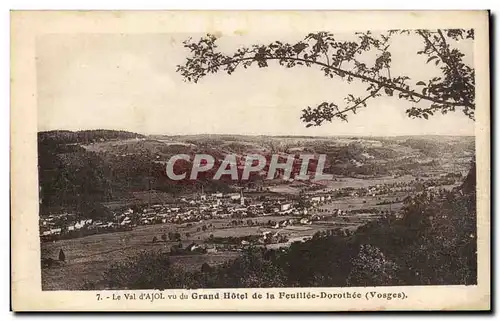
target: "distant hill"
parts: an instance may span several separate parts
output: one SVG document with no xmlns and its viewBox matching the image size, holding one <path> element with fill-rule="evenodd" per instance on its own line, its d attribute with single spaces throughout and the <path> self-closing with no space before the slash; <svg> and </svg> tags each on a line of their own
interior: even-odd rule
<svg viewBox="0 0 500 321">
<path fill-rule="evenodd" d="M 62 130 L 44 131 L 38 133 L 38 140 L 42 143 L 47 142 L 61 144 L 87 144 L 93 142 L 99 142 L 113 140 L 136 138 L 144 138 L 145 136 L 140 134 L 126 131 L 107 130 L 103 129 L 98 129 L 96 130 L 92 130 L 72 131 Z"/>
<path fill-rule="evenodd" d="M 275 153 L 295 155 L 299 153 L 327 154 L 325 172 L 341 176 L 353 177 L 357 175 L 385 175 L 397 173 L 405 173 L 415 168 L 425 170 L 417 160 L 433 158 L 447 162 L 444 153 L 448 153 L 448 159 L 471 158 L 474 152 L 474 139 L 469 137 L 426 137 L 422 136 L 406 137 L 321 137 L 289 136 L 197 135 L 152 135 L 148 136 L 131 132 L 99 129 L 95 130 L 74 131 L 58 130 L 38 133 L 38 159 L 41 208 L 41 214 L 48 213 L 55 208 L 71 208 L 85 215 L 103 210 L 101 204 L 128 198 L 135 193 L 153 190 L 174 194 L 179 194 L 199 189 L 199 185 L 203 184 L 206 191 L 222 191 L 230 189 L 233 182 L 214 181 L 209 178 L 211 171 L 198 181 L 170 181 L 165 174 L 165 164 L 172 155 L 181 153 L 191 155 L 198 153 L 210 154 L 219 162 L 228 154 L 244 155 L 258 153 L 267 157 Z M 190 164 L 186 163 L 179 170 L 189 170 Z"/>
</svg>

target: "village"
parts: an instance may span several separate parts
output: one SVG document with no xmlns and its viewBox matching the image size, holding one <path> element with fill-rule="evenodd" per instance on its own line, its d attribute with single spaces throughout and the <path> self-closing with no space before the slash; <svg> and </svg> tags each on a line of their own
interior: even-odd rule
<svg viewBox="0 0 500 321">
<path fill-rule="evenodd" d="M 356 187 L 329 188 L 323 185 L 319 188 L 304 188 L 296 195 L 270 192 L 261 188 L 241 188 L 239 192 L 225 193 L 220 192 L 206 193 L 202 190 L 198 193 L 186 195 L 177 199 L 173 203 L 153 204 L 127 207 L 121 210 L 115 210 L 109 218 L 99 219 L 79 218 L 76 214 L 66 213 L 42 216 L 40 220 L 40 237 L 43 242 L 52 242 L 98 234 L 132 231 L 142 226 L 169 226 L 165 231 L 160 228 L 159 233 L 151 235 L 151 243 L 167 242 L 173 244 L 170 249 L 172 255 L 213 253 L 219 251 L 238 251 L 250 245 L 269 246 L 286 246 L 295 241 L 304 241 L 312 237 L 315 232 L 340 226 L 357 226 L 364 221 L 385 215 L 396 215 L 406 196 L 419 191 L 430 190 L 454 184 L 460 174 L 442 174 L 436 178 L 408 180 Z M 227 231 L 235 231 L 232 233 L 219 233 Z"/>
</svg>

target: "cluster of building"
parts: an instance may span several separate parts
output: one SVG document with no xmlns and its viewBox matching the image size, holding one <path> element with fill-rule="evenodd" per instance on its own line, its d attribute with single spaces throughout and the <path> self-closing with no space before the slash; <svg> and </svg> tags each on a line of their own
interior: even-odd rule
<svg viewBox="0 0 500 321">
<path fill-rule="evenodd" d="M 79 219 L 77 215 L 72 213 L 63 213 L 60 214 L 44 216 L 40 217 L 39 229 L 41 241 L 52 241 L 61 239 L 65 239 L 81 237 L 89 235 L 105 233 L 131 230 L 132 227 L 130 219 L 125 219 L 119 222 L 114 220 L 110 221 L 105 220 L 83 219 Z"/>
<path fill-rule="evenodd" d="M 237 219 L 264 216 L 295 215 L 300 216 L 307 215 L 308 209 L 294 207 L 294 200 L 282 196 L 269 199 L 260 195 L 260 199 L 246 196 L 241 190 L 239 193 L 218 193 L 194 195 L 190 198 L 186 197 L 179 199 L 175 204 L 153 204 L 134 210 L 130 208 L 114 213 L 112 217 L 100 220 L 92 219 L 79 219 L 77 214 L 65 213 L 40 217 L 40 235 L 43 240 L 48 240 L 77 237 L 92 234 L 128 230 L 139 225 L 146 225 L 168 223 L 176 224 L 200 222 L 213 219 Z M 328 197 L 322 196 L 310 197 L 310 204 L 316 204 L 323 202 Z"/>
<path fill-rule="evenodd" d="M 296 218 L 275 222 L 272 228 L 281 228 L 291 225 L 309 225 L 315 219 L 311 210 L 338 197 L 359 197 L 389 195 L 399 192 L 409 192 L 414 190 L 418 184 L 426 188 L 454 182 L 458 177 L 451 175 L 445 175 L 441 177 L 426 180 L 377 184 L 372 186 L 356 188 L 349 187 L 332 190 L 317 191 L 313 193 L 309 192 L 298 197 L 287 197 L 281 194 L 275 194 L 267 192 L 254 192 L 245 196 L 243 190 L 237 193 L 204 193 L 202 189 L 200 194 L 180 198 L 175 203 L 167 204 L 151 204 L 134 210 L 130 208 L 117 212 L 107 219 L 82 219 L 75 214 L 65 213 L 40 217 L 40 235 L 43 240 L 51 240 L 84 236 L 93 234 L 129 230 L 138 225 L 145 225 L 170 223 L 174 224 L 193 223 L 216 219 L 238 219 L 265 216 L 298 216 Z M 337 209 L 332 209 L 332 216 L 345 216 L 347 212 Z"/>
</svg>

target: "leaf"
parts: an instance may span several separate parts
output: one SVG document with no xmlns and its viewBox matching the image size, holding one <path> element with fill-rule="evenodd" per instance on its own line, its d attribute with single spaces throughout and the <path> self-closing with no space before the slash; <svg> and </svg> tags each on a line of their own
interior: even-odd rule
<svg viewBox="0 0 500 321">
<path fill-rule="evenodd" d="M 423 114 L 423 116 L 427 121 L 428 117 L 428 114 Z"/>
<path fill-rule="evenodd" d="M 420 81 L 415 84 L 417 85 L 426 85 L 425 82 L 421 81 Z"/>
<path fill-rule="evenodd" d="M 433 56 L 431 57 L 427 60 L 427 64 L 428 63 L 433 60 L 439 58 L 437 56 Z"/>
</svg>

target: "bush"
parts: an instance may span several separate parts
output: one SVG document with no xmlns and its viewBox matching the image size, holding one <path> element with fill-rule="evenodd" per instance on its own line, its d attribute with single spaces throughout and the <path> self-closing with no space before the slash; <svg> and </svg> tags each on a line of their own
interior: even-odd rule
<svg viewBox="0 0 500 321">
<path fill-rule="evenodd" d="M 144 251 L 135 257 L 128 258 L 123 262 L 114 265 L 105 273 L 103 278 L 108 288 L 124 289 L 158 289 L 173 288 L 177 286 L 177 281 L 175 277 L 172 278 L 175 272 L 171 265 L 168 254 L 160 252 L 146 252 Z"/>
<path fill-rule="evenodd" d="M 397 276 L 398 272 L 398 266 L 393 261 L 389 260 L 379 248 L 368 244 L 366 245 L 361 245 L 358 255 L 351 260 L 352 269 L 347 279 L 348 286 L 380 286 L 397 285 L 399 281 Z"/>
</svg>

